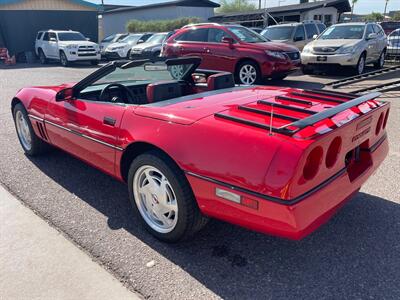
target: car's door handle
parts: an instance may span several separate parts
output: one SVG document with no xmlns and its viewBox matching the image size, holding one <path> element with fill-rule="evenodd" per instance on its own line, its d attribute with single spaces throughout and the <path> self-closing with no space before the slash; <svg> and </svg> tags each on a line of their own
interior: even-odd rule
<svg viewBox="0 0 400 300">
<path fill-rule="evenodd" d="M 114 118 L 110 117 L 106 117 L 108 116 L 104 117 L 103 122 L 104 124 L 112 126 L 115 126 L 116 122 L 116 120 Z"/>
</svg>

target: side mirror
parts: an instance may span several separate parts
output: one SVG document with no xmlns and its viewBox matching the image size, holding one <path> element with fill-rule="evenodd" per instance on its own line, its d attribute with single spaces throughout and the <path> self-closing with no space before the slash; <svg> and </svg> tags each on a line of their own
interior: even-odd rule
<svg viewBox="0 0 400 300">
<path fill-rule="evenodd" d="M 73 88 L 67 88 L 62 90 L 61 90 L 57 93 L 55 98 L 56 102 L 59 102 L 69 100 L 73 100 L 74 98 L 74 92 Z"/>
<path fill-rule="evenodd" d="M 232 45 L 234 42 L 233 38 L 229 37 L 225 37 L 227 36 L 223 37 L 221 41 L 223 42 L 221 43 L 226 43 L 230 45 Z"/>
<path fill-rule="evenodd" d="M 313 38 L 314 40 L 318 38 L 318 35 L 316 33 L 314 36 L 313 34 Z"/>
<path fill-rule="evenodd" d="M 90 41 L 90 38 L 86 37 L 86 40 L 89 41 Z"/>
<path fill-rule="evenodd" d="M 49 41 L 52 42 L 57 42 L 57 39 L 53 37 L 52 38 L 51 37 Z"/>
<path fill-rule="evenodd" d="M 377 39 L 375 38 L 377 38 L 377 34 L 375 33 L 371 33 L 367 36 L 367 40 Z"/>
<path fill-rule="evenodd" d="M 137 44 L 145 43 L 143 42 L 145 41 L 141 39 L 139 40 L 138 40 Z"/>
</svg>

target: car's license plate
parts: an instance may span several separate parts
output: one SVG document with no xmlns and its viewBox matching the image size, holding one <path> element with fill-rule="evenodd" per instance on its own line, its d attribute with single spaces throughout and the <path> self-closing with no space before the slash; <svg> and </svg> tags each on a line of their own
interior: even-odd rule
<svg viewBox="0 0 400 300">
<path fill-rule="evenodd" d="M 317 61 L 324 62 L 328 61 L 327 60 L 327 56 L 317 56 Z"/>
</svg>

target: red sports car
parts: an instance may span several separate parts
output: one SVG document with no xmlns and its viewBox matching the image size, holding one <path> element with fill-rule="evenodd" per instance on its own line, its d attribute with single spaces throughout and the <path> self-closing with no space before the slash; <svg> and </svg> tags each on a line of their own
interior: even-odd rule
<svg viewBox="0 0 400 300">
<path fill-rule="evenodd" d="M 352 197 L 383 161 L 388 152 L 388 143 L 385 129 L 389 113 L 389 104 L 376 100 L 377 93 L 361 96 L 321 90 L 305 90 L 264 86 L 235 86 L 232 74 L 198 70 L 199 57 L 111 62 L 78 83 L 56 86 L 24 88 L 17 93 L 11 104 L 18 137 L 27 156 L 41 154 L 55 146 L 128 184 L 130 199 L 136 216 L 153 235 L 165 241 L 173 242 L 192 236 L 212 217 L 258 231 L 292 239 L 303 238 L 329 219 L 339 207 Z"/>
</svg>

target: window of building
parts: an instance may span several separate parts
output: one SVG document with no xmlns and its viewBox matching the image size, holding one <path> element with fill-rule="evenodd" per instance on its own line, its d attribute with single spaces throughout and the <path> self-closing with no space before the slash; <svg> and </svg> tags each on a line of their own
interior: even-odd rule
<svg viewBox="0 0 400 300">
<path fill-rule="evenodd" d="M 323 15 L 314 15 L 314 20 L 323 21 Z"/>
<path fill-rule="evenodd" d="M 329 27 L 330 26 L 333 24 L 332 21 L 333 20 L 332 15 L 324 15 L 324 21 L 325 25 Z"/>
</svg>

